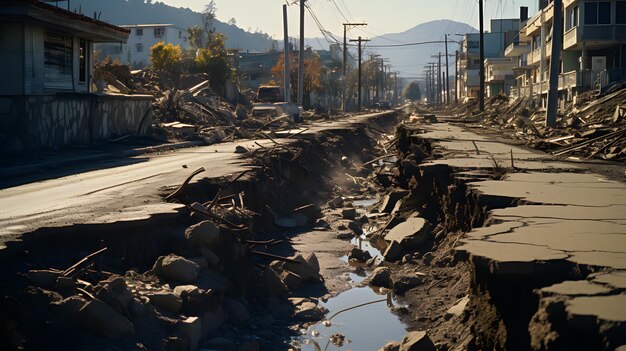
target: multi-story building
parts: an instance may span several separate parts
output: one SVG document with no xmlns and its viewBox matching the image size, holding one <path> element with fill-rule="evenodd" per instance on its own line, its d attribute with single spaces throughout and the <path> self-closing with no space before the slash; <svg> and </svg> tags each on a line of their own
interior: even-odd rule
<svg viewBox="0 0 626 351">
<path fill-rule="evenodd" d="M 478 97 L 480 81 L 479 77 L 480 63 L 480 37 L 479 33 L 466 33 L 462 41 L 459 56 L 459 64 L 458 71 L 459 75 L 458 84 L 458 90 L 461 98 L 474 98 Z M 504 56 L 504 52 L 508 45 L 512 42 L 519 32 L 520 24 L 519 19 L 492 19 L 490 32 L 484 32 L 484 54 L 486 59 L 496 58 Z M 493 81 L 495 90 L 496 82 Z M 506 74 L 511 75 L 512 73 Z"/>
<path fill-rule="evenodd" d="M 626 78 L 626 58 L 624 54 L 626 47 L 626 0 L 563 0 L 564 31 L 559 66 L 560 70 L 558 91 L 560 98 L 569 100 L 581 92 L 592 89 L 601 90 L 609 84 Z M 508 47 L 505 55 L 517 61 L 517 89 L 513 95 L 529 96 L 543 104 L 546 100 L 552 44 L 552 26 L 554 15 L 553 0 L 539 0 L 539 12 L 524 23 L 515 42 Z"/>
<path fill-rule="evenodd" d="M 183 49 L 190 49 L 187 30 L 177 27 L 173 24 L 134 24 L 132 25 L 121 25 L 120 27 L 130 30 L 130 34 L 126 43 L 118 44 L 105 44 L 97 46 L 103 58 L 108 57 L 117 60 L 134 68 L 144 68 L 150 64 L 150 48 L 159 42 L 163 42 L 167 44 L 179 45 Z"/>
<path fill-rule="evenodd" d="M 512 87 L 516 86 L 516 79 L 513 72 L 514 63 L 511 58 L 503 57 L 497 57 L 493 58 L 488 58 L 484 60 L 485 68 L 485 97 L 491 97 L 502 93 L 508 95 L 509 95 Z"/>
</svg>

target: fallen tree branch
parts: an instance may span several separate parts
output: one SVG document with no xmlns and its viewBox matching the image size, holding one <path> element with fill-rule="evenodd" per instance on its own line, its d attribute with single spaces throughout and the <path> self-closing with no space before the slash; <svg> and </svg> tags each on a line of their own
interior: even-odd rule
<svg viewBox="0 0 626 351">
<path fill-rule="evenodd" d="M 180 193 L 184 188 L 191 180 L 194 177 L 198 174 L 203 172 L 206 170 L 202 167 L 193 172 L 189 177 L 187 177 L 181 186 L 172 193 L 164 198 L 166 199 L 164 200 L 168 201 L 173 198 L 179 195 Z"/>
</svg>

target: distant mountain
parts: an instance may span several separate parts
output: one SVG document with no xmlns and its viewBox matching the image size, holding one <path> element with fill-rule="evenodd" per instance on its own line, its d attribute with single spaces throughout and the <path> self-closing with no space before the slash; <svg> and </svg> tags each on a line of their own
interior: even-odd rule
<svg viewBox="0 0 626 351">
<path fill-rule="evenodd" d="M 455 55 L 455 50 L 459 50 L 459 44 L 453 41 L 460 41 L 461 37 L 454 34 L 474 33 L 478 31 L 468 24 L 447 20 L 437 20 L 418 25 L 406 31 L 399 33 L 388 34 L 372 38 L 368 45 L 371 50 L 385 58 L 389 58 L 389 62 L 395 67 L 391 68 L 401 72 L 401 75 L 406 77 L 420 75 L 423 73 L 424 67 L 428 62 L 435 62 L 437 59 L 430 56 L 440 53 L 445 54 L 445 43 L 437 43 L 409 46 L 400 46 L 409 43 L 416 43 L 434 41 L 444 41 L 444 34 L 448 34 L 448 51 L 449 55 Z M 454 75 L 454 57 L 449 57 L 450 69 L 450 75 Z M 391 46 L 396 45 L 399 46 L 382 48 L 377 46 Z M 442 64 L 446 58 L 442 56 Z"/>
<path fill-rule="evenodd" d="M 78 11 L 89 16 L 97 15 L 102 20 L 117 25 L 147 23 L 171 23 L 184 29 L 201 24 L 201 14 L 188 8 L 178 8 L 167 5 L 161 2 L 148 3 L 141 0 L 72 0 L 71 5 L 71 11 Z M 215 23 L 216 31 L 225 34 L 227 38 L 226 43 L 227 48 L 237 48 L 252 51 L 265 51 L 273 48 L 276 43 L 269 35 L 262 33 L 251 33 L 233 25 L 217 21 Z"/>
<path fill-rule="evenodd" d="M 444 34 L 449 34 L 448 53 L 452 56 L 459 47 L 458 41 L 463 38 L 454 34 L 474 33 L 478 31 L 468 24 L 447 20 L 438 20 L 420 24 L 410 29 L 400 33 L 392 33 L 370 38 L 371 41 L 366 44 L 364 58 L 367 59 L 369 55 L 373 53 L 389 59 L 394 71 L 401 71 L 400 75 L 406 77 L 413 77 L 422 75 L 426 63 L 437 61 L 431 56 L 440 53 L 445 54 L 445 43 L 438 43 L 404 46 L 406 44 L 434 41 L 444 41 Z M 329 45 L 325 38 L 305 38 L 305 45 L 310 46 L 314 49 L 328 50 Z M 454 57 L 449 57 L 450 75 L 454 75 Z M 351 45 L 350 50 L 354 58 L 356 55 L 356 48 Z M 343 40 L 338 36 L 334 36 L 339 41 Z M 442 55 L 442 65 L 446 58 Z M 380 47 L 378 46 L 396 46 L 394 47 Z"/>
</svg>

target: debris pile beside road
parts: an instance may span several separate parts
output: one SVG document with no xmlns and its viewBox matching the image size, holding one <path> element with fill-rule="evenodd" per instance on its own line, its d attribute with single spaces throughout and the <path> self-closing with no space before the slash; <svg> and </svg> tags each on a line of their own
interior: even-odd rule
<svg viewBox="0 0 626 351">
<path fill-rule="evenodd" d="M 526 98 L 510 99 L 506 96 L 500 95 L 486 99 L 485 104 L 485 112 L 481 114 L 477 112 L 476 101 L 452 106 L 444 113 L 464 117 L 465 121 L 477 123 L 506 134 L 538 149 L 549 152 L 557 156 L 573 157 L 577 159 L 600 159 L 614 161 L 626 161 L 626 90 L 623 85 L 617 84 L 600 96 L 592 95 L 591 91 L 578 95 L 574 103 L 568 101 L 560 109 L 556 128 L 545 127 L 545 110 L 531 107 Z M 418 111 L 424 114 L 430 113 L 433 109 L 421 107 Z"/>
<path fill-rule="evenodd" d="M 130 71 L 127 66 L 106 64 L 97 68 L 98 75 L 106 82 L 104 90 L 111 93 L 138 94 L 146 94 L 154 96 L 153 109 L 153 131 L 156 136 L 168 140 L 185 140 L 201 138 L 208 144 L 244 138 L 264 138 L 264 133 L 287 129 L 295 124 L 286 115 L 276 116 L 269 115 L 255 116 L 249 114 L 254 93 L 234 91 L 234 98 L 230 101 L 212 87 L 207 74 L 202 73 L 178 76 L 149 69 Z M 324 115 L 313 118 L 313 113 L 305 112 L 305 120 L 323 119 Z"/>
</svg>

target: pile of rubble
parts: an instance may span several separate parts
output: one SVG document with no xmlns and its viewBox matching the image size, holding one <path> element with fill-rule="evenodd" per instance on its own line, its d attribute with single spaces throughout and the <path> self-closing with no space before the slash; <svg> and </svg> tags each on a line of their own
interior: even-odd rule
<svg viewBox="0 0 626 351">
<path fill-rule="evenodd" d="M 285 116 L 250 116 L 251 101 L 255 98 L 253 93 L 234 91 L 234 98 L 230 101 L 212 88 L 207 74 L 202 73 L 185 75 L 175 75 L 149 69 L 130 71 L 128 66 L 107 64 L 95 68 L 104 83 L 102 89 L 108 93 L 145 94 L 154 96 L 153 109 L 153 131 L 156 136 L 168 140 L 177 140 L 202 139 L 208 144 L 243 138 L 266 138 L 269 131 L 286 129 L 294 123 Z M 312 117 L 307 114 L 307 121 Z"/>
<path fill-rule="evenodd" d="M 252 247 L 271 243 L 239 239 L 229 230 L 210 221 L 202 221 L 186 229 L 183 241 L 175 247 L 176 253 L 160 256 L 149 271 L 141 273 L 131 270 L 122 275 L 113 274 L 102 269 L 101 264 L 106 248 L 96 251 L 65 270 L 30 270 L 27 274 L 31 285 L 26 289 L 31 304 L 29 309 L 37 309 L 60 339 L 68 338 L 68 348 L 73 346 L 117 345 L 125 349 L 137 344 L 141 349 L 160 350 L 195 350 L 202 348 L 225 350 L 260 350 L 259 334 L 274 334 L 272 325 L 279 319 L 294 319 L 302 322 L 321 319 L 326 312 L 310 299 L 288 298 L 289 294 L 308 282 L 319 280 L 319 264 L 314 253 L 305 258 L 300 255 L 288 258 L 266 254 L 277 258 L 267 266 L 252 263 L 249 256 L 255 252 Z M 38 337 L 27 338 L 30 347 L 46 341 Z M 45 339 L 48 330 L 41 333 Z M 273 339 L 267 336 L 266 342 Z"/>
<path fill-rule="evenodd" d="M 595 158 L 622 162 L 626 160 L 626 90 L 623 85 L 617 84 L 598 97 L 590 92 L 579 95 L 573 102 L 564 103 L 557 118 L 557 126 L 553 128 L 545 127 L 545 110 L 531 108 L 526 98 L 510 99 L 504 96 L 497 96 L 486 100 L 484 114 L 477 114 L 475 104 L 454 106 L 447 112 L 458 115 L 464 115 L 468 121 L 475 121 L 492 128 L 496 128 L 534 147 L 551 152 L 557 156 L 573 157 L 577 159 L 591 159 Z"/>
</svg>

